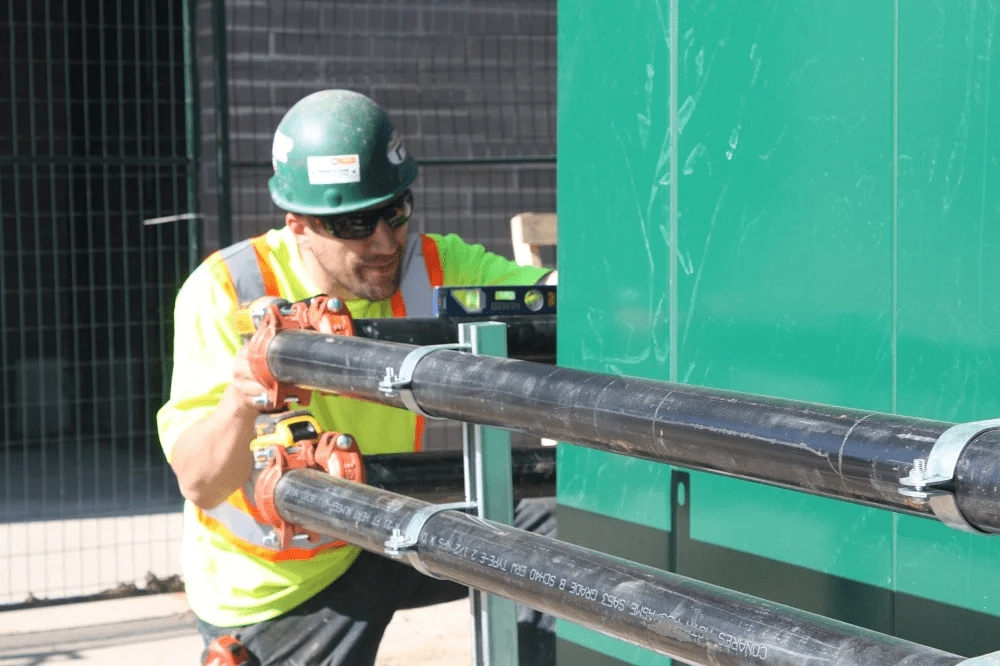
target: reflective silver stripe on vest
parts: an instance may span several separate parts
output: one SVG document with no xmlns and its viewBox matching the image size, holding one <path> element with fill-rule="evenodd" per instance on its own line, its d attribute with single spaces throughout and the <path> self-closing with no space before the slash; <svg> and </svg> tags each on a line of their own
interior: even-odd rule
<svg viewBox="0 0 1000 666">
<path fill-rule="evenodd" d="M 201 510 L 208 516 L 218 521 L 235 537 L 254 546 L 277 552 L 283 550 L 278 543 L 273 526 L 259 523 L 249 514 L 244 512 L 226 501 L 211 510 Z M 321 535 L 317 541 L 308 541 L 304 539 L 299 543 L 292 543 L 289 547 L 298 547 L 308 550 L 313 550 L 335 542 L 338 540 Z M 253 498 L 254 485 L 249 481 L 243 486 L 243 491 L 250 505 L 256 507 Z"/>
<path fill-rule="evenodd" d="M 433 313 L 433 295 L 430 280 L 422 250 L 422 235 L 409 235 L 403 257 L 400 290 L 406 309 L 407 317 L 431 317 Z"/>
<path fill-rule="evenodd" d="M 249 240 L 245 240 L 220 250 L 220 255 L 225 262 L 235 290 L 238 303 L 249 303 L 261 297 L 266 295 L 263 275 L 258 261 L 257 254 Z"/>
</svg>

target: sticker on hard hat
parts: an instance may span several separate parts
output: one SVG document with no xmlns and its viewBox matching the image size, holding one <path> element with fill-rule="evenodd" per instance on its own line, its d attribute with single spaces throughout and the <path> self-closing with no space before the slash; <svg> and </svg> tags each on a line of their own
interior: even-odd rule
<svg viewBox="0 0 1000 666">
<path fill-rule="evenodd" d="M 358 154 L 350 155 L 312 156 L 307 157 L 308 176 L 310 184 L 317 185 L 323 185 L 360 182 L 360 163 Z"/>
<path fill-rule="evenodd" d="M 294 146 L 294 142 L 292 138 L 279 131 L 275 133 L 272 146 L 272 162 L 278 162 L 287 163 L 288 159 L 288 155 Z"/>
<path fill-rule="evenodd" d="M 387 146 L 387 156 L 390 163 L 397 166 L 403 163 L 406 158 L 406 151 L 402 144 L 402 138 L 398 131 L 394 130 L 391 135 L 390 140 Z"/>
</svg>

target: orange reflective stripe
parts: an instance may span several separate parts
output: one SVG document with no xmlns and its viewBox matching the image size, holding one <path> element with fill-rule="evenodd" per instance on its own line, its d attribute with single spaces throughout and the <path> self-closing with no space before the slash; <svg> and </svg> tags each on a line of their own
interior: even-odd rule
<svg viewBox="0 0 1000 666">
<path fill-rule="evenodd" d="M 392 311 L 394 317 L 406 317 L 406 307 L 400 290 L 398 290 L 392 297 L 391 302 Z"/>
<path fill-rule="evenodd" d="M 249 239 L 255 251 L 265 287 L 266 296 L 279 296 L 280 294 L 275 273 L 270 262 L 267 258 L 270 252 L 270 248 L 264 235 Z"/>
<path fill-rule="evenodd" d="M 427 269 L 430 283 L 432 287 L 443 286 L 443 272 L 437 245 L 431 238 L 426 235 L 421 235 L 422 251 Z"/>
<path fill-rule="evenodd" d="M 223 523 L 207 515 L 202 510 L 195 508 L 200 523 L 238 549 L 245 553 L 266 561 L 275 562 L 294 560 L 307 560 L 324 551 L 349 545 L 342 541 L 336 541 L 313 549 L 297 548 L 289 548 L 281 550 L 274 550 L 249 543 L 232 534 Z"/>
<path fill-rule="evenodd" d="M 414 451 L 419 453 L 422 449 L 422 440 L 426 425 L 424 416 L 417 416 L 415 426 Z"/>
<path fill-rule="evenodd" d="M 237 297 L 234 285 L 226 263 L 223 259 L 220 251 L 216 251 L 207 258 L 205 263 L 215 279 L 226 291 L 233 303 L 237 303 Z"/>
<path fill-rule="evenodd" d="M 256 522 L 264 524 L 266 521 L 257 508 L 256 505 L 249 501 L 246 495 L 245 487 L 242 487 L 236 491 L 226 500 L 229 504 L 253 517 Z"/>
<path fill-rule="evenodd" d="M 443 285 L 443 272 L 437 246 L 433 239 L 421 233 L 421 249 L 431 288 Z M 423 444 L 423 438 L 426 427 L 426 419 L 422 416 L 416 416 L 415 423 L 414 452 L 422 452 Z M 393 300 L 393 314 L 398 317 L 406 314 L 401 295 L 398 291 Z M 398 296 L 400 312 L 397 312 L 396 300 Z"/>
</svg>

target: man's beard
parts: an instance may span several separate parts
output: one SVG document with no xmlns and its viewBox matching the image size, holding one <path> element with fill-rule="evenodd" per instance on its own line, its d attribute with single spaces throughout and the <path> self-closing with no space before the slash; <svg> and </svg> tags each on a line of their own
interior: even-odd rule
<svg viewBox="0 0 1000 666">
<path fill-rule="evenodd" d="M 394 295 L 399 288 L 402 270 L 402 261 L 398 261 L 394 271 L 391 275 L 383 276 L 374 281 L 359 278 L 354 281 L 358 283 L 348 290 L 356 297 L 370 301 L 375 302 L 390 298 Z"/>
</svg>

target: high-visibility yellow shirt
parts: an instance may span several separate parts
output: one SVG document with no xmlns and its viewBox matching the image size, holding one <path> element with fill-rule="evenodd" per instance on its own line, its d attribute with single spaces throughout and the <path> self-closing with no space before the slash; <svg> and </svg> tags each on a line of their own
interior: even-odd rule
<svg viewBox="0 0 1000 666">
<path fill-rule="evenodd" d="M 266 561 L 238 548 L 200 522 L 197 508 L 189 501 L 185 502 L 181 557 L 189 605 L 201 619 L 219 626 L 239 626 L 263 621 L 291 610 L 330 584 L 348 568 L 360 552 L 354 545 L 323 551 L 306 560 Z M 235 308 L 231 287 L 204 263 L 195 270 L 180 289 L 175 304 L 174 364 L 169 401 L 158 411 L 159 438 L 169 461 L 173 444 L 187 427 L 212 413 L 232 378 L 232 359 L 242 343 L 232 321 Z M 323 429 L 353 434 L 363 454 L 413 452 L 419 440 L 416 416 L 409 411 L 353 399 L 314 393 L 309 408 Z M 524 267 L 461 240 L 457 235 L 427 235 L 437 246 L 443 286 L 535 284 L 549 269 Z M 292 303 L 320 293 L 306 272 L 291 232 L 286 227 L 265 234 L 268 258 L 280 296 Z M 354 319 L 393 317 L 391 299 L 375 302 L 356 299 L 346 303 Z"/>
</svg>

